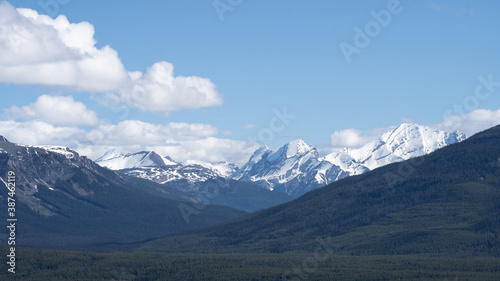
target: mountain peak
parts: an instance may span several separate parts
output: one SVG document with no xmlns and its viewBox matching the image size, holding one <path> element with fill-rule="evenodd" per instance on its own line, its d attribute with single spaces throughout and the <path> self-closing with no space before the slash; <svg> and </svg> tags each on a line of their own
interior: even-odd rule
<svg viewBox="0 0 500 281">
<path fill-rule="evenodd" d="M 104 155 L 95 161 L 100 165 L 106 167 L 112 170 L 118 170 L 135 168 L 153 166 L 157 167 L 160 166 L 168 166 L 177 165 L 179 164 L 169 158 L 166 158 L 153 151 L 143 151 L 135 153 L 131 153 L 124 155 L 117 150 L 115 149 L 109 151 Z"/>
<path fill-rule="evenodd" d="M 357 175 L 384 165 L 405 160 L 430 153 L 438 149 L 453 143 L 459 142 L 465 139 L 465 135 L 458 131 L 450 133 L 414 123 L 405 123 L 393 128 L 360 148 L 337 150 L 324 157 L 320 157 L 316 149 L 306 144 L 303 140 L 299 139 L 290 142 L 277 150 L 262 146 L 239 171 L 235 174 L 233 178 L 255 183 L 267 189 L 282 191 L 294 196 L 299 196 L 310 190 L 350 175 Z"/>
<path fill-rule="evenodd" d="M 407 122 L 403 123 L 396 127 L 407 128 L 415 127 L 419 128 L 417 127 L 422 127 L 422 126 L 416 123 L 410 122 Z"/>
<path fill-rule="evenodd" d="M 350 155 L 359 163 L 365 166 L 371 170 L 384 165 L 409 159 L 427 154 L 450 144 L 465 140 L 465 135 L 458 131 L 450 133 L 435 128 L 412 123 L 404 123 L 385 133 L 380 137 L 360 148 L 350 151 Z"/>
<path fill-rule="evenodd" d="M 0 136 L 0 142 L 3 142 L 10 143 L 4 136 Z"/>
<path fill-rule="evenodd" d="M 148 158 L 156 165 L 161 166 L 165 166 L 176 165 L 178 164 L 169 157 L 164 157 L 160 155 L 154 151 L 151 151 L 147 152 L 143 152 L 148 154 L 143 158 Z"/>
<path fill-rule="evenodd" d="M 271 152 L 271 150 L 267 145 L 263 145 L 255 151 L 252 155 L 249 160 L 249 162 L 255 163 L 259 162 L 262 158 L 265 153 L 266 155 L 266 152 Z"/>
<path fill-rule="evenodd" d="M 302 155 L 314 149 L 315 148 L 308 146 L 303 140 L 299 139 L 293 141 L 288 143 L 286 146 L 286 157 L 288 158 L 293 157 L 297 155 Z"/>
<path fill-rule="evenodd" d="M 238 166 L 232 163 L 225 161 L 221 161 L 216 163 L 212 163 L 204 161 L 198 160 L 189 160 L 187 161 L 182 164 L 189 165 L 198 165 L 211 170 L 219 174 L 220 176 L 225 177 L 229 177 L 233 174 L 239 170 Z"/>
<path fill-rule="evenodd" d="M 96 158 L 96 162 L 104 161 L 112 159 L 117 157 L 124 156 L 118 149 L 115 148 L 108 151 L 102 156 L 97 159 Z"/>
<path fill-rule="evenodd" d="M 413 135 L 418 134 L 421 130 L 432 129 L 427 127 L 426 127 L 413 123 L 402 123 L 402 124 L 398 126 L 393 129 L 388 131 L 382 135 L 381 139 L 385 142 L 389 142 L 390 140 L 395 138 L 398 136 L 408 135 L 413 134 Z M 436 131 L 438 130 L 433 129 Z"/>
</svg>

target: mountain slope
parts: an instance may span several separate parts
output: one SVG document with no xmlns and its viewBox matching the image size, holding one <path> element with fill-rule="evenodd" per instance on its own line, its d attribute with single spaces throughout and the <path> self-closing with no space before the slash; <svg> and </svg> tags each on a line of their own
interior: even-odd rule
<svg viewBox="0 0 500 281">
<path fill-rule="evenodd" d="M 153 151 L 144 151 L 123 155 L 118 150 L 114 149 L 109 151 L 104 155 L 95 161 L 101 166 L 106 167 L 112 170 L 117 170 L 137 168 L 148 167 L 156 167 L 177 165 L 179 164 L 168 158 L 165 158 Z"/>
<path fill-rule="evenodd" d="M 235 179 L 254 183 L 270 190 L 274 190 L 284 192 L 288 194 L 295 194 L 293 181 L 302 178 L 303 174 L 312 170 L 320 163 L 318 159 L 319 155 L 316 149 L 307 145 L 303 140 L 297 140 L 289 143 L 277 150 L 266 147 L 262 147 L 253 154 L 248 163 L 233 175 Z"/>
<path fill-rule="evenodd" d="M 140 168 L 119 170 L 118 172 L 139 178 L 146 179 L 159 184 L 165 188 L 174 189 L 186 195 L 194 201 L 199 202 L 205 201 L 206 204 L 227 206 L 241 210 L 251 212 L 275 206 L 292 200 L 292 197 L 284 193 L 270 191 L 249 183 L 233 180 L 229 178 L 219 176 L 214 170 L 195 164 L 184 165 L 153 167 L 144 167 Z"/>
<path fill-rule="evenodd" d="M 358 149 L 348 151 L 348 154 L 358 163 L 371 170 L 391 163 L 398 162 L 431 153 L 432 152 L 445 146 L 465 140 L 465 135 L 458 131 L 450 133 L 412 123 L 404 123 L 396 128 L 383 134 L 382 136 Z"/>
<path fill-rule="evenodd" d="M 361 175 L 349 177 L 309 193 L 291 202 L 247 216 L 236 221 L 176 236 L 155 240 L 139 246 L 136 250 L 149 250 L 179 252 L 258 252 L 313 251 L 318 247 L 318 241 L 326 242 L 339 253 L 356 254 L 431 254 L 449 256 L 500 256 L 500 125 L 474 136 L 460 143 L 448 146 L 428 155 L 385 166 Z"/>
<path fill-rule="evenodd" d="M 188 161 L 184 164 L 175 163 L 169 157 L 163 158 L 153 151 L 146 151 L 124 155 L 116 150 L 111 150 L 97 160 L 98 164 L 123 174 L 152 181 L 168 188 L 180 191 L 190 198 L 195 202 L 206 202 L 203 204 L 227 206 L 241 210 L 251 212 L 278 205 L 294 199 L 286 194 L 278 192 L 271 192 L 249 183 L 233 180 L 227 176 L 239 170 L 237 166 L 227 162 L 211 163 L 200 161 Z M 146 191 L 154 194 L 161 193 L 161 188 L 156 188 Z"/>
<path fill-rule="evenodd" d="M 237 172 L 239 168 L 233 163 L 223 161 L 215 163 L 211 163 L 203 161 L 195 160 L 189 160 L 184 163 L 186 165 L 198 165 L 217 172 L 219 176 L 228 178 L 233 174 Z"/>
<path fill-rule="evenodd" d="M 459 132 L 448 133 L 416 124 L 405 123 L 358 149 L 344 149 L 335 151 L 324 157 L 319 157 L 316 148 L 309 146 L 302 140 L 298 140 L 291 142 L 279 149 L 271 149 L 265 146 L 257 150 L 240 170 L 233 174 L 233 179 L 254 183 L 265 188 L 286 193 L 294 197 L 298 197 L 310 191 L 348 176 L 358 175 L 368 171 L 391 163 L 403 161 L 415 157 L 424 155 L 450 144 L 456 143 L 465 140 L 465 135 Z"/>
<path fill-rule="evenodd" d="M 101 167 L 85 157 L 81 157 L 75 152 L 65 148 L 55 147 L 36 147 L 17 145 L 9 142 L 1 136 L 0 141 L 0 175 L 4 185 L 7 181 L 7 171 L 14 171 L 16 175 L 16 213 L 19 219 L 18 227 L 19 239 L 18 246 L 47 247 L 70 249 L 90 249 L 100 243 L 119 242 L 127 242 L 152 238 L 172 233 L 209 225 L 238 217 L 246 213 L 228 207 L 206 206 L 199 214 L 191 216 L 187 222 L 179 207 L 181 203 L 190 206 L 195 199 L 175 189 L 144 180 L 119 174 L 106 168 Z M 7 211 L 7 188 L 1 188 L 0 193 L 0 205 Z M 2 232 L 0 239 L 6 239 L 6 233 Z"/>
<path fill-rule="evenodd" d="M 198 201 L 205 204 L 226 206 L 249 212 L 254 212 L 263 209 L 272 207 L 293 200 L 292 197 L 284 193 L 270 191 L 249 183 L 234 180 L 227 178 L 217 177 L 201 182 L 189 182 L 184 180 L 178 181 L 170 181 L 163 184 L 164 186 L 181 190 Z"/>
<path fill-rule="evenodd" d="M 102 156 L 96 160 L 96 163 L 111 170 L 118 171 L 129 175 L 154 181 L 161 184 L 171 181 L 175 181 L 186 180 L 191 183 L 200 182 L 221 177 L 227 177 L 239 169 L 235 164 L 225 162 L 220 162 L 214 164 L 202 161 L 189 161 L 185 164 L 181 164 L 174 161 L 169 157 L 164 157 L 153 151 L 142 151 L 125 155 L 114 149 L 107 152 Z"/>
</svg>

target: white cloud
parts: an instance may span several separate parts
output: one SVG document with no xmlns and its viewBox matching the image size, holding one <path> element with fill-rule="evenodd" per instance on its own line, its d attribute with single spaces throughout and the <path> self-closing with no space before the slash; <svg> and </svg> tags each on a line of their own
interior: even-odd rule
<svg viewBox="0 0 500 281">
<path fill-rule="evenodd" d="M 172 146 L 148 147 L 148 150 L 155 150 L 163 155 L 167 155 L 176 161 L 180 162 L 184 162 L 188 160 L 201 160 L 211 162 L 227 161 L 234 163 L 240 166 L 244 165 L 259 146 L 259 145 L 247 142 L 227 139 L 223 139 L 211 137 L 201 139 L 188 141 L 182 141 L 176 146 Z"/>
<path fill-rule="evenodd" d="M 37 100 L 37 101 L 29 105 L 20 107 L 16 106 L 13 106 L 5 111 L 8 117 L 12 119 L 29 120 L 38 119 L 45 122 L 56 125 L 68 126 L 89 125 L 96 125 L 99 121 L 96 112 L 88 109 L 83 103 L 77 102 L 71 97 L 42 95 Z"/>
<path fill-rule="evenodd" d="M 243 141 L 239 141 L 215 137 L 218 133 L 218 129 L 208 124 L 169 123 L 164 125 L 157 125 L 134 120 L 127 120 L 114 125 L 102 123 L 92 130 L 85 130 L 80 128 L 60 127 L 37 120 L 23 122 L 9 121 L 0 121 L 0 134 L 15 143 L 30 145 L 58 145 L 67 146 L 92 159 L 96 159 L 112 148 L 116 148 L 124 153 L 128 153 L 146 150 L 154 150 L 165 156 L 169 156 L 180 163 L 189 160 L 199 160 L 211 162 L 227 161 L 242 165 L 247 161 L 253 152 L 257 149 L 258 145 Z"/>
<path fill-rule="evenodd" d="M 78 128 L 66 127 L 58 127 L 39 120 L 35 120 L 24 122 L 8 121 L 0 121 L 0 134 L 7 138 L 9 141 L 21 144 L 34 145 L 57 145 L 74 146 L 76 140 L 84 134 L 84 131 Z"/>
<path fill-rule="evenodd" d="M 94 27 L 86 22 L 75 24 L 70 23 L 66 17 L 61 15 L 54 19 L 44 15 L 39 15 L 36 11 L 28 9 L 16 9 L 7 2 L 2 2 L 0 6 L 0 44 L 2 51 L 0 55 L 0 82 L 20 84 L 37 84 L 64 87 L 74 90 L 95 91 L 111 91 L 120 87 L 127 78 L 127 73 L 116 51 L 107 46 L 100 49 L 95 48 Z"/>
<path fill-rule="evenodd" d="M 154 146 L 170 145 L 175 144 L 180 141 L 194 140 L 211 136 L 218 134 L 218 129 L 208 124 L 170 123 L 163 125 L 158 125 L 136 120 L 126 120 L 115 125 L 111 124 L 102 123 L 96 128 L 89 132 L 88 137 L 88 141 L 101 145 L 131 145 Z"/>
<path fill-rule="evenodd" d="M 112 148 L 117 148 L 124 153 L 135 152 L 143 150 L 153 150 L 165 156 L 169 156 L 176 161 L 181 162 L 188 160 L 201 160 L 210 162 L 227 161 L 239 164 L 246 162 L 258 146 L 247 142 L 216 138 L 219 130 L 211 125 L 207 124 L 171 123 L 163 125 L 157 125 L 135 120 L 126 120 L 115 125 L 107 124 L 102 124 L 87 134 L 86 139 L 79 148 L 79 151 L 85 151 L 87 155 L 93 159 L 97 158 Z M 94 146 L 92 150 L 88 149 L 87 146 Z"/>
<path fill-rule="evenodd" d="M 359 147 L 373 140 L 373 137 L 365 135 L 362 131 L 354 129 L 344 129 L 346 130 L 337 131 L 331 134 L 330 138 L 330 142 L 332 146 L 337 147 Z"/>
<path fill-rule="evenodd" d="M 500 110 L 495 110 L 497 111 L 483 109 L 479 109 L 471 112 L 465 115 L 450 115 L 446 116 L 444 121 L 434 126 L 435 127 L 449 132 L 459 130 L 464 133 L 469 137 L 476 133 L 500 124 Z"/>
<path fill-rule="evenodd" d="M 166 112 L 166 113 L 183 109 L 196 109 L 209 106 L 215 106 L 222 105 L 223 101 L 215 86 L 209 79 L 193 76 L 192 77 L 174 76 L 174 67 L 171 63 L 165 62 L 160 62 L 155 64 L 144 74 L 139 72 L 131 73 L 131 82 L 130 86 L 121 91 L 121 95 L 130 101 L 140 109 L 146 111 Z"/>
<path fill-rule="evenodd" d="M 138 72 L 127 72 L 116 51 L 107 45 L 99 49 L 95 47 L 94 28 L 89 22 L 70 23 L 66 17 L 60 14 L 55 20 L 30 9 L 16 9 L 7 2 L 1 2 L 0 7 L 0 74 L 0 83 L 27 84 L 34 84 L 58 87 L 73 91 L 85 91 L 99 93 L 111 93 L 141 110 L 168 113 L 174 111 L 222 105 L 223 101 L 214 84 L 208 79 L 195 76 L 188 77 L 180 76 L 174 77 L 173 65 L 167 62 L 159 62 L 150 67 L 145 74 Z"/>
</svg>

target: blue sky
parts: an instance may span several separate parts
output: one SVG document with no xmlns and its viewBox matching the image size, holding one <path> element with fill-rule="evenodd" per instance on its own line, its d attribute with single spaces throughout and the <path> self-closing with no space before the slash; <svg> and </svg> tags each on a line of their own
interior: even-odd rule
<svg viewBox="0 0 500 281">
<path fill-rule="evenodd" d="M 381 131 L 404 122 L 414 122 L 450 131 L 460 129 L 469 135 L 500 122 L 500 55 L 500 37 L 497 33 L 500 5 L 497 1 L 297 1 L 230 0 L 212 1 L 103 1 L 48 0 L 34 1 L 21 0 L 8 2 L 16 8 L 27 8 L 53 18 L 63 14 L 71 24 L 90 23 L 72 30 L 62 44 L 57 37 L 41 40 L 30 33 L 52 32 L 40 18 L 28 24 L 20 18 L 3 21 L 0 39 L 6 42 L 17 32 L 24 36 L 20 43 L 49 49 L 37 52 L 25 47 L 0 53 L 0 81 L 0 91 L 3 95 L 1 133 L 12 140 L 29 144 L 59 144 L 68 146 L 94 158 L 109 148 L 117 147 L 128 153 L 136 149 L 155 149 L 182 161 L 192 158 L 210 161 L 226 160 L 242 163 L 258 145 L 280 146 L 299 137 L 326 152 L 333 147 L 360 145 Z M 112 58 L 112 64 L 97 62 L 95 66 L 79 66 L 78 73 L 95 70 L 97 74 L 77 81 L 65 77 L 67 64 L 55 64 L 52 68 L 34 70 L 23 66 L 44 62 L 78 61 L 92 55 Z M 167 74 L 169 65 L 174 67 L 174 77 L 188 77 L 167 94 L 169 98 L 161 98 L 165 89 L 150 81 Z M 295 117 L 283 122 L 275 114 L 284 110 Z M 146 76 L 149 68 L 160 62 L 169 62 L 159 65 L 157 75 Z M 146 84 L 143 97 L 134 99 L 133 92 Z M 128 73 L 139 71 L 144 79 L 123 77 Z M 78 38 L 95 39 L 96 45 L 80 43 Z M 348 46 L 357 51 L 347 56 L 340 46 Z M 194 85 L 203 85 L 196 91 L 185 95 Z M 4 3 L 4 15 L 17 13 L 6 8 Z M 362 42 L 355 37 L 367 37 L 370 43 Z M 58 102 L 62 104 L 58 110 L 50 107 Z M 492 80 L 488 89 L 483 80 Z M 89 26 L 95 30 L 95 34 L 88 34 Z M 128 126 L 134 129 L 133 133 L 126 133 Z M 24 28 L 6 28 L 15 24 Z M 27 134 L 27 130 L 35 130 L 37 134 Z M 18 78 L 26 73 L 27 78 Z"/>
</svg>

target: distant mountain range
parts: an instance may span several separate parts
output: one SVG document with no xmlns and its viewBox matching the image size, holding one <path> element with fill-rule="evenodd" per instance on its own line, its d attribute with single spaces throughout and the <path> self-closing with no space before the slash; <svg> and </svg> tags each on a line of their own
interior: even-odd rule
<svg viewBox="0 0 500 281">
<path fill-rule="evenodd" d="M 199 161 L 188 161 L 184 164 L 177 163 L 168 157 L 163 157 L 152 151 L 141 152 L 124 155 L 113 149 L 95 161 L 100 165 L 134 176 L 147 179 L 164 184 L 169 182 L 186 181 L 192 183 L 203 182 L 209 179 L 229 178 L 257 185 L 272 191 L 285 193 L 294 197 L 298 197 L 310 191 L 348 176 L 357 175 L 391 163 L 403 161 L 430 153 L 447 145 L 463 141 L 467 137 L 462 133 L 457 131 L 450 133 L 412 123 L 405 123 L 385 133 L 369 143 L 357 149 L 350 149 L 346 148 L 335 151 L 323 157 L 319 156 L 317 149 L 308 145 L 302 140 L 295 140 L 277 149 L 270 148 L 266 146 L 259 148 L 250 158 L 248 162 L 239 169 L 236 165 L 228 162 L 210 163 Z"/>
<path fill-rule="evenodd" d="M 278 149 L 260 148 L 241 169 L 229 163 L 189 162 L 182 164 L 153 152 L 142 152 L 124 155 L 118 151 L 111 151 L 99 159 L 99 165 L 67 148 L 55 146 L 30 146 L 15 144 L 0 136 L 0 176 L 5 184 L 8 171 L 16 171 L 16 209 L 23 222 L 19 224 L 23 246 L 69 249 L 108 249 L 125 246 L 134 250 L 197 251 L 258 251 L 271 252 L 308 250 L 316 244 L 315 237 L 332 238 L 341 252 L 352 253 L 377 253 L 390 254 L 450 251 L 456 243 L 465 256 L 488 251 L 499 257 L 497 233 L 500 229 L 499 208 L 500 155 L 498 150 L 500 127 L 496 127 L 463 141 L 466 137 L 459 132 L 447 133 L 414 124 L 403 124 L 360 148 L 339 150 L 320 158 L 316 149 L 297 139 Z M 175 236 L 142 244 L 128 244 L 218 224 L 226 222 L 222 225 L 191 232 L 186 236 Z M 7 208 L 7 188 L 0 189 L 0 206 Z M 284 191 L 295 196 L 330 183 L 295 200 Z M 120 170 L 115 171 L 101 165 Z M 0 239 L 6 239 L 5 232 Z"/>
<path fill-rule="evenodd" d="M 134 153 L 122 154 L 119 150 L 114 149 L 107 152 L 95 161 L 100 165 L 115 171 L 121 171 L 128 174 L 154 181 L 158 183 L 166 183 L 172 181 L 186 180 L 191 183 L 202 182 L 211 179 L 215 179 L 221 177 L 229 178 L 239 168 L 234 164 L 226 162 L 210 163 L 202 161 L 188 161 L 184 165 L 176 162 L 168 156 L 164 157 L 153 151 L 143 151 Z"/>
<path fill-rule="evenodd" d="M 63 248 L 68 249 L 90 249 L 97 244 L 110 243 L 120 243 L 148 239 L 186 230 L 210 225 L 239 217 L 248 213 L 230 207 L 216 206 L 210 202 L 200 202 L 200 194 L 191 194 L 146 180 L 128 176 L 102 167 L 90 160 L 69 149 L 55 146 L 29 146 L 15 144 L 0 136 L 0 178 L 6 186 L 8 171 L 15 171 L 15 186 L 16 214 L 19 218 L 17 230 L 21 238 L 17 245 L 21 246 Z M 6 210 L 8 191 L 6 187 L 0 189 L 0 206 Z M 7 232 L 1 232 L 0 239 L 6 240 Z M 6 221 L 7 211 L 2 216 Z M 182 208 L 189 210 L 183 213 Z M 186 218 L 186 214 L 193 214 Z"/>
<path fill-rule="evenodd" d="M 231 222 L 143 243 L 130 245 L 129 250 L 140 251 L 207 253 L 271 253 L 303 251 L 318 254 L 318 249 L 337 255 L 427 255 L 447 257 L 500 256 L 500 125 L 473 136 L 462 142 L 450 145 L 429 154 L 401 162 L 387 165 L 359 175 L 348 177 L 313 191 L 291 202 L 252 214 Z M 384 145 L 393 148 L 386 158 L 398 153 L 398 157 L 408 157 L 437 148 L 438 145 L 426 142 L 414 143 L 418 150 L 399 150 L 403 143 L 397 140 L 406 140 L 412 130 L 402 130 L 398 128 L 370 145 L 376 149 L 367 151 L 382 151 Z M 297 155 L 304 157 L 315 156 L 314 150 L 297 141 L 296 147 L 266 156 L 274 160 L 277 155 L 284 159 L 292 159 Z M 450 135 L 437 132 L 429 135 L 440 135 L 441 145 L 448 144 Z M 427 135 L 428 131 L 420 131 L 419 136 Z"/>
<path fill-rule="evenodd" d="M 302 140 L 293 141 L 278 149 L 272 149 L 265 146 L 256 151 L 249 160 L 240 170 L 233 174 L 233 178 L 253 183 L 269 189 L 286 193 L 295 197 L 302 195 L 309 191 L 349 176 L 361 174 L 379 167 L 396 162 L 407 160 L 414 157 L 425 155 L 445 146 L 465 140 L 465 135 L 458 131 L 450 133 L 412 123 L 405 123 L 385 133 L 381 136 L 367 144 L 357 149 L 342 149 L 333 152 L 324 157 L 319 157 L 316 148 L 309 146 Z"/>
</svg>

